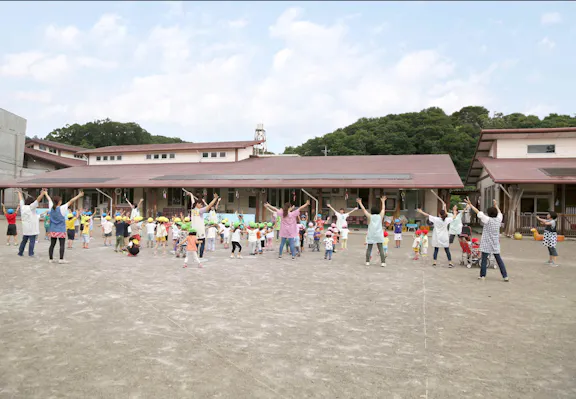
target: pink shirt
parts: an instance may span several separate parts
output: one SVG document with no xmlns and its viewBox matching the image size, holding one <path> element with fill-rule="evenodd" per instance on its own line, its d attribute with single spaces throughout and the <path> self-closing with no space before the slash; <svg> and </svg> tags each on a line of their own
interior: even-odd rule
<svg viewBox="0 0 576 399">
<path fill-rule="evenodd" d="M 297 218 L 300 214 L 300 210 L 296 210 L 288 213 L 289 216 L 283 217 L 283 210 L 281 210 L 275 214 L 281 218 L 280 235 L 281 238 L 296 238 L 298 235 L 298 227 Z"/>
</svg>

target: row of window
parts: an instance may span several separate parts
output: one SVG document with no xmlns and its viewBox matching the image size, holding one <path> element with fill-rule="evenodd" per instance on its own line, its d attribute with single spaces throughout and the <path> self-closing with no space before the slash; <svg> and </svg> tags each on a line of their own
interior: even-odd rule
<svg viewBox="0 0 576 399">
<path fill-rule="evenodd" d="M 528 154 L 541 153 L 555 153 L 555 145 L 551 144 L 553 145 L 528 145 L 527 148 L 527 152 Z"/>
<path fill-rule="evenodd" d="M 50 153 L 57 154 L 58 151 L 55 148 L 47 147 L 44 145 L 39 145 L 39 149 L 43 151 L 49 151 Z"/>
<path fill-rule="evenodd" d="M 74 154 L 74 158 L 80 159 L 84 159 L 84 156 L 82 155 Z"/>
<path fill-rule="evenodd" d="M 151 159 L 173 159 L 175 158 L 175 154 L 173 153 L 168 154 L 164 153 L 165 154 L 148 154 L 146 155 L 146 159 L 150 160 Z"/>
<path fill-rule="evenodd" d="M 96 161 L 112 161 L 116 160 L 117 161 L 121 161 L 122 159 L 122 155 L 118 155 L 114 156 L 115 155 L 111 155 L 109 156 L 106 155 L 102 156 L 96 156 Z"/>
<path fill-rule="evenodd" d="M 227 157 L 226 156 L 226 152 L 218 152 L 220 153 L 214 152 L 209 153 L 207 152 L 203 152 L 202 154 L 202 158 L 217 158 L 218 156 L 221 158 Z"/>
</svg>

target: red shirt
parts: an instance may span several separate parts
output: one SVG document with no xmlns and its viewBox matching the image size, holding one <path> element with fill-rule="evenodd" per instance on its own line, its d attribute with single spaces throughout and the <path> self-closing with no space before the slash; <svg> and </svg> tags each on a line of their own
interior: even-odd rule
<svg viewBox="0 0 576 399">
<path fill-rule="evenodd" d="M 323 230 L 323 227 L 326 222 L 325 221 L 321 219 L 317 219 L 316 222 L 316 227 L 320 228 L 320 230 Z"/>
<path fill-rule="evenodd" d="M 13 214 L 6 214 L 5 216 L 7 221 L 9 225 L 13 225 L 16 224 L 16 215 L 15 213 Z"/>
</svg>

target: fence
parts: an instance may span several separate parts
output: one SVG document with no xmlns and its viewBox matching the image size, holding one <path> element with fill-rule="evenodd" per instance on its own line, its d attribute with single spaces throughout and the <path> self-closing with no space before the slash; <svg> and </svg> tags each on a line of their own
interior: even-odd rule
<svg viewBox="0 0 576 399">
<path fill-rule="evenodd" d="M 524 235 L 532 235 L 531 229 L 536 228 L 539 233 L 542 234 L 545 227 L 541 225 L 536 218 L 536 216 L 543 218 L 547 215 L 544 214 L 526 214 L 518 216 L 518 231 Z M 572 237 L 576 238 L 576 214 L 558 214 L 557 228 L 558 234 L 568 237 Z"/>
</svg>

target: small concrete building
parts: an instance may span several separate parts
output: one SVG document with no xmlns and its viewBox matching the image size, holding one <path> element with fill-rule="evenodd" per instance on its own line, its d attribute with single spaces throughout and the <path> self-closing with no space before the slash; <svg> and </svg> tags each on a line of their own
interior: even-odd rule
<svg viewBox="0 0 576 399">
<path fill-rule="evenodd" d="M 9 181 L 24 176 L 23 171 L 24 147 L 25 145 L 27 120 L 6 110 L 0 108 L 0 141 L 3 145 L 0 145 L 0 181 Z M 17 197 L 13 190 L 9 189 L 1 191 L 0 200 L 8 207 L 14 207 L 17 203 Z"/>
<path fill-rule="evenodd" d="M 535 216 L 544 217 L 549 211 L 553 210 L 560 214 L 558 229 L 565 235 L 576 236 L 576 127 L 560 128 L 518 129 L 492 129 L 482 130 L 466 181 L 466 185 L 475 185 L 480 195 L 480 206 L 485 209 L 491 206 L 493 199 L 498 199 L 505 213 L 515 205 L 514 213 L 516 229 L 525 234 L 530 234 L 530 228 L 538 226 Z M 511 191 L 520 194 L 516 205 L 511 203 Z"/>
<path fill-rule="evenodd" d="M 267 220 L 270 216 L 262 205 L 266 202 L 279 207 L 285 202 L 300 204 L 312 198 L 312 211 L 326 215 L 330 213 L 328 207 L 351 209 L 356 206 L 356 198 L 362 198 L 366 206 L 377 205 L 379 196 L 387 195 L 387 211 L 396 216 L 402 215 L 417 222 L 423 220 L 415 211 L 418 206 L 435 213 L 439 203 L 436 194 L 449 201 L 449 189 L 464 187 L 449 155 L 345 156 L 311 157 L 255 155 L 259 140 L 249 141 L 161 144 L 105 147 L 77 152 L 88 157 L 87 165 L 62 169 L 32 178 L 19 179 L 13 184 L 32 190 L 47 187 L 66 198 L 73 196 L 77 189 L 84 188 L 85 196 L 80 206 L 86 208 L 98 208 L 102 211 L 128 207 L 126 198 L 133 204 L 144 198 L 143 212 L 146 216 L 179 214 L 191 206 L 186 190 L 209 201 L 215 192 L 222 197 L 219 212 L 253 214 L 256 220 Z M 351 224 L 365 224 L 362 212 L 358 211 L 351 216 Z"/>
</svg>

